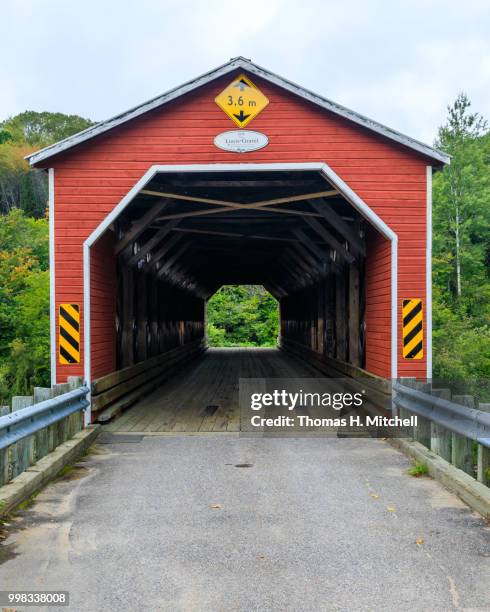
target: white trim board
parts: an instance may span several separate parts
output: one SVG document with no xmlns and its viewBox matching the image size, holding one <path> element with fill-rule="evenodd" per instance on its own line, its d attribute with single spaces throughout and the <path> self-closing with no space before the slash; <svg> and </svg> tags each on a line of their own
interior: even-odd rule
<svg viewBox="0 0 490 612">
<path fill-rule="evenodd" d="M 55 286 L 56 282 L 55 267 L 55 221 L 54 168 L 49 168 L 48 173 L 48 204 L 49 226 L 49 271 L 50 293 L 50 368 L 51 386 L 57 383 L 57 362 L 56 339 L 56 290 Z"/>
<path fill-rule="evenodd" d="M 440 165 L 450 163 L 450 156 L 428 145 L 394 130 L 298 85 L 242 57 L 237 57 L 224 64 L 157 97 L 109 119 L 98 123 L 76 134 L 38 151 L 26 156 L 31 165 L 35 165 L 94 137 L 178 98 L 230 73 L 240 70 L 259 77 L 309 102 L 395 142 L 437 161 Z"/>
<path fill-rule="evenodd" d="M 425 308 L 426 312 L 425 316 L 426 322 L 426 337 L 425 341 L 426 351 L 426 375 L 428 379 L 432 379 L 432 365 L 433 361 L 432 348 L 432 167 L 427 165 L 426 172 L 426 217 L 427 231 L 426 254 L 426 303 Z"/>
<path fill-rule="evenodd" d="M 91 383 L 91 351 L 89 350 L 91 339 L 90 321 L 91 317 L 90 309 L 91 305 L 90 292 L 90 248 L 102 235 L 131 202 L 134 198 L 152 179 L 157 173 L 208 172 L 317 171 L 324 176 L 327 181 L 338 189 L 349 203 L 376 229 L 391 242 L 391 378 L 397 378 L 397 344 L 397 329 L 398 258 L 398 238 L 396 233 L 341 179 L 326 163 L 320 162 L 310 163 L 261 163 L 166 165 L 153 165 L 147 171 L 112 211 L 106 217 L 84 242 L 83 251 L 84 315 L 83 327 L 84 351 L 84 375 L 86 383 L 90 389 Z M 90 422 L 91 416 L 89 407 L 85 413 L 86 423 Z"/>
</svg>

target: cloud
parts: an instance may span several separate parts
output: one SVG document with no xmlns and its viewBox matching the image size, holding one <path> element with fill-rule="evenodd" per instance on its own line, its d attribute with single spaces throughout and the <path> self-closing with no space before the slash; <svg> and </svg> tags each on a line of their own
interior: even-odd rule
<svg viewBox="0 0 490 612">
<path fill-rule="evenodd" d="M 446 114 L 446 107 L 462 89 L 468 93 L 475 109 L 490 117 L 490 42 L 488 36 L 490 5 L 482 0 L 466 0 L 464 12 L 459 5 L 439 0 L 411 0 L 400 4 L 387 0 L 302 0 L 250 0 L 242 5 L 221 0 L 199 0 L 143 0 L 131 4 L 113 0 L 85 0 L 83 4 L 56 0 L 1 0 L 0 21 L 3 25 L 0 43 L 0 118 L 28 109 L 62 111 L 102 120 L 182 83 L 240 54 L 245 56 L 283 76 L 355 110 L 420 139 L 431 142 Z"/>
</svg>

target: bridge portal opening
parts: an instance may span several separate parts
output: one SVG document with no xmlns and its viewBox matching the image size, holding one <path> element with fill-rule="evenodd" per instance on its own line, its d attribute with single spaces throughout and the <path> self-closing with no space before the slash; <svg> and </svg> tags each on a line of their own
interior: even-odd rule
<svg viewBox="0 0 490 612">
<path fill-rule="evenodd" d="M 207 301 L 206 332 L 209 347 L 277 347 L 279 333 L 279 302 L 262 285 L 224 285 Z"/>
<path fill-rule="evenodd" d="M 391 245 L 353 201 L 353 192 L 346 193 L 319 170 L 248 169 L 242 164 L 234 171 L 211 170 L 203 172 L 157 171 L 131 198 L 90 248 L 90 284 L 92 408 L 95 419 L 109 419 L 175 374 L 180 385 L 186 386 L 185 370 L 194 358 L 206 361 L 215 369 L 226 368 L 222 360 L 233 362 L 227 373 L 234 378 L 272 369 L 263 362 L 272 360 L 280 371 L 296 375 L 290 361 L 285 365 L 277 355 L 279 351 L 303 362 L 303 376 L 322 365 L 322 375 L 345 376 L 367 368 L 373 375 L 389 376 L 390 358 L 391 293 L 390 285 Z M 251 350 L 246 355 L 223 350 L 202 356 L 209 343 L 209 310 L 227 287 L 258 287 L 263 287 L 278 304 L 278 347 L 258 356 Z M 210 386 L 219 379 L 206 370 L 202 384 Z M 366 341 L 367 326 L 372 336 L 369 345 Z M 221 322 L 233 313 L 221 312 Z M 216 333 L 210 344 L 220 344 Z"/>
</svg>

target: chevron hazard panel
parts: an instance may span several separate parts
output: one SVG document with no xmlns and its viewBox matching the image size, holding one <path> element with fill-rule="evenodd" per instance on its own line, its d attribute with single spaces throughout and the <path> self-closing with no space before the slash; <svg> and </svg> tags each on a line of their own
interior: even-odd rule
<svg viewBox="0 0 490 612">
<path fill-rule="evenodd" d="M 417 360 L 423 358 L 423 317 L 422 300 L 417 298 L 411 299 L 404 299 L 402 303 L 402 322 L 403 358 Z"/>
<path fill-rule="evenodd" d="M 80 308 L 78 304 L 62 303 L 59 307 L 59 363 L 65 365 L 80 363 Z"/>
</svg>

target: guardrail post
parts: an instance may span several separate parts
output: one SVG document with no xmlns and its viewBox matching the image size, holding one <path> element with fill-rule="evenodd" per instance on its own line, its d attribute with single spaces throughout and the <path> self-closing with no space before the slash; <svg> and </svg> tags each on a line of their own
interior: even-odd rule
<svg viewBox="0 0 490 612">
<path fill-rule="evenodd" d="M 48 454 L 49 450 L 49 434 L 48 429 L 42 429 L 35 434 L 36 442 L 36 461 Z M 53 396 L 51 388 L 39 387 L 34 387 L 34 404 L 50 399 Z"/>
<path fill-rule="evenodd" d="M 82 411 L 77 411 L 79 412 L 74 413 L 68 417 L 67 425 L 68 431 L 68 437 L 70 438 L 78 432 L 82 430 L 84 426 L 84 415 Z M 70 376 L 66 379 L 70 390 L 74 390 L 81 387 L 83 383 L 83 379 L 79 376 Z"/>
<path fill-rule="evenodd" d="M 63 443 L 68 439 L 68 436 L 66 419 L 62 419 L 64 420 L 59 421 L 52 426 L 52 432 L 53 438 L 54 448 Z M 52 386 L 53 396 L 51 397 L 56 397 L 70 391 L 70 387 L 68 383 L 60 383 Z"/>
<path fill-rule="evenodd" d="M 410 388 L 414 388 L 416 383 L 416 378 L 407 377 L 403 377 L 399 379 L 400 384 Z M 411 413 L 403 408 L 399 407 L 399 414 L 400 418 L 407 418 L 411 416 Z M 415 427 L 412 433 L 412 437 L 415 438 Z"/>
<path fill-rule="evenodd" d="M 7 483 L 8 479 L 8 449 L 0 450 L 0 486 Z M 10 406 L 0 406 L 0 417 L 10 413 Z"/>
<path fill-rule="evenodd" d="M 415 440 L 422 444 L 427 448 L 430 448 L 431 442 L 431 424 L 430 420 L 419 415 L 417 421 L 418 425 L 414 429 L 414 436 Z M 414 384 L 414 388 L 421 392 L 430 394 L 431 390 L 431 383 L 422 383 L 418 382 Z"/>
<path fill-rule="evenodd" d="M 452 449 L 451 462 L 458 468 L 471 475 L 474 475 L 474 470 L 472 452 L 472 440 L 458 434 L 454 433 L 452 435 Z M 474 400 L 473 396 L 467 395 L 455 395 L 452 399 L 455 403 L 463 405 L 474 409 Z"/>
<path fill-rule="evenodd" d="M 485 447 L 479 444 L 478 446 L 477 463 L 477 480 L 490 487 L 490 448 Z M 478 407 L 481 411 L 490 413 L 490 403 L 480 403 Z"/>
<path fill-rule="evenodd" d="M 431 421 L 431 436 L 430 449 L 436 454 L 440 456 L 450 463 L 452 458 L 451 451 L 451 447 L 452 435 L 447 429 Z M 433 389 L 431 394 L 442 399 L 451 400 L 451 389 Z"/>
<path fill-rule="evenodd" d="M 36 451 L 35 436 L 31 436 L 19 441 L 10 447 L 8 456 L 9 472 L 7 481 L 17 476 L 35 462 Z M 12 398 L 12 412 L 31 406 L 34 402 L 34 396 L 16 396 Z"/>
</svg>

